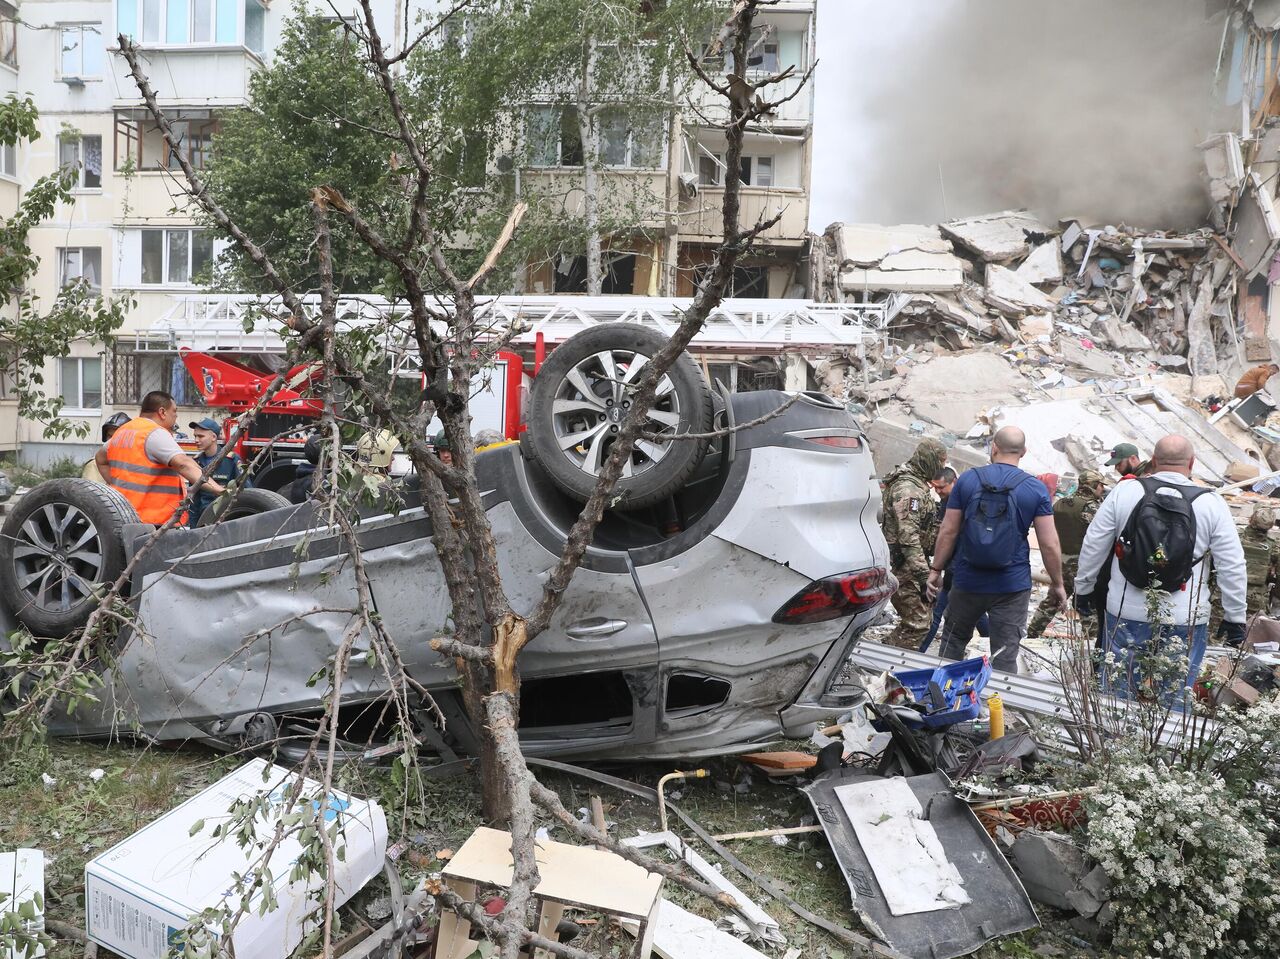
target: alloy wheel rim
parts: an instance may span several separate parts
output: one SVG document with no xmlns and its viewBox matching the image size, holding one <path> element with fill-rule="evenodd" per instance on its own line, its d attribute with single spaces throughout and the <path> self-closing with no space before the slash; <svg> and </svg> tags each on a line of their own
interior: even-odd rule
<svg viewBox="0 0 1280 959">
<path fill-rule="evenodd" d="M 638 352 L 625 350 L 604 350 L 583 358 L 566 375 L 558 385 L 552 408 L 553 433 L 560 450 L 576 467 L 589 475 L 599 475 L 629 411 L 638 380 L 650 357 Z M 679 397 L 669 376 L 664 374 L 658 384 L 654 403 L 647 415 L 642 432 L 675 434 L 680 423 Z M 631 478 L 652 469 L 670 452 L 671 443 L 637 437 L 630 459 L 624 464 L 622 478 Z"/>
<path fill-rule="evenodd" d="M 104 565 L 104 551 L 98 529 L 83 511 L 69 503 L 56 502 L 44 505 L 32 513 L 21 526 L 13 542 L 12 560 L 17 586 L 27 604 L 48 612 L 66 612 L 93 595 L 93 587 L 101 578 Z"/>
</svg>

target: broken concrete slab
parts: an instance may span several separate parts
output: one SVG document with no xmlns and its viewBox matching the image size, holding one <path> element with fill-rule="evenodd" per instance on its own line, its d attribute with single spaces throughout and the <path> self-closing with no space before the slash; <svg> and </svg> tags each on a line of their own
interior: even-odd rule
<svg viewBox="0 0 1280 959">
<path fill-rule="evenodd" d="M 1060 283 L 1064 277 L 1062 258 L 1058 242 L 1051 240 L 1036 247 L 1015 271 L 1018 276 L 1029 284 Z"/>
<path fill-rule="evenodd" d="M 840 273 L 840 288 L 847 293 L 856 293 L 864 291 L 887 292 L 947 292 L 959 290 L 963 285 L 963 271 L 959 268 L 946 267 L 941 269 L 913 270 L 851 269 Z"/>
<path fill-rule="evenodd" d="M 952 270 L 963 270 L 965 265 L 961 259 L 949 253 L 943 254 L 923 252 L 918 250 L 903 250 L 884 257 L 878 264 L 879 269 L 887 271 Z"/>
<path fill-rule="evenodd" d="M 1007 268 L 996 264 L 988 264 L 986 271 L 986 285 L 985 300 L 1003 311 L 1015 313 L 1032 311 L 1037 312 L 1053 312 L 1057 305 L 1052 298 Z"/>
<path fill-rule="evenodd" d="M 1057 231 L 1042 223 L 1031 214 L 1024 211 L 1009 211 L 950 221 L 939 226 L 943 234 L 973 251 L 989 262 L 1006 262 L 1026 255 L 1030 249 L 1029 232 L 1039 242 Z"/>
<path fill-rule="evenodd" d="M 952 244 L 943 237 L 937 226 L 908 224 L 888 226 L 876 224 L 834 224 L 830 229 L 836 241 L 836 250 L 843 263 L 865 266 L 878 264 L 887 257 L 906 251 L 934 254 L 953 255 Z"/>
<path fill-rule="evenodd" d="M 1065 836 L 1041 830 L 1027 829 L 1020 833 L 1009 851 L 1009 857 L 1016 869 L 1028 894 L 1037 901 L 1063 909 L 1074 909 L 1068 898 L 1069 893 L 1076 891 L 1089 870 L 1082 850 Z"/>
<path fill-rule="evenodd" d="M 995 406 L 1016 401 L 1020 392 L 1030 390 L 1031 384 L 1008 361 L 998 354 L 984 351 L 972 351 L 940 356 L 915 367 L 907 374 L 905 383 L 898 393 L 899 398 L 910 405 L 918 417 L 929 420 L 958 435 L 965 435 L 983 411 Z"/>
<path fill-rule="evenodd" d="M 1109 314 L 1103 317 L 1102 325 L 1106 338 L 1114 348 L 1124 351 L 1149 350 L 1153 349 L 1153 345 L 1148 337 L 1131 324 L 1123 322 L 1113 314 Z"/>
<path fill-rule="evenodd" d="M 1124 366 L 1111 355 L 1095 347 L 1087 347 L 1079 340 L 1073 337 L 1063 336 L 1059 338 L 1058 349 L 1062 360 L 1069 366 L 1096 376 L 1113 378 L 1121 376 L 1124 372 Z"/>
<path fill-rule="evenodd" d="M 1250 279 L 1267 271 L 1280 246 L 1280 217 L 1268 187 L 1257 172 L 1251 172 L 1246 179 L 1246 191 L 1237 208 L 1236 219 L 1236 233 L 1231 246 L 1244 262 L 1247 270 L 1246 278 Z"/>
<path fill-rule="evenodd" d="M 988 335 L 992 332 L 993 324 L 989 319 L 975 312 L 964 305 L 948 297 L 942 296 L 927 295 L 918 298 L 928 304 L 930 308 L 945 320 L 962 325 L 968 329 L 983 335 Z"/>
</svg>

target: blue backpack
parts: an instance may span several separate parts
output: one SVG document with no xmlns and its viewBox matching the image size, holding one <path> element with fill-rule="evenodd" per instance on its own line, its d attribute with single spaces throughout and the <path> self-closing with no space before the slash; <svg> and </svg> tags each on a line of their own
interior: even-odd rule
<svg viewBox="0 0 1280 959">
<path fill-rule="evenodd" d="M 988 481 L 987 466 L 975 470 L 982 489 L 965 504 L 960 538 L 962 558 L 971 569 L 1003 570 L 1022 559 L 1022 550 L 1026 545 L 1026 529 L 1021 526 L 1016 509 L 1015 491 L 1025 482 L 1033 477 L 1024 473 L 1008 486 L 997 486 Z"/>
</svg>

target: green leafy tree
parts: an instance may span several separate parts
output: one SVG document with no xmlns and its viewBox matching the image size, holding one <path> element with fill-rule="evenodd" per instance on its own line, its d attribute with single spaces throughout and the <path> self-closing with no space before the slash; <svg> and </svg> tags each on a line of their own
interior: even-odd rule
<svg viewBox="0 0 1280 959">
<path fill-rule="evenodd" d="M 0 367 L 18 401 L 18 415 L 44 424 L 46 437 L 85 436 L 89 426 L 62 418 L 63 399 L 45 393 L 43 371 L 49 361 L 69 355 L 72 343 L 83 338 L 101 342 L 119 328 L 130 303 L 127 299 L 105 299 L 82 279 L 60 289 L 50 304 L 42 304 L 30 289 L 41 262 L 31 248 L 30 232 L 54 216 L 60 203 L 71 203 L 78 172 L 70 167 L 40 178 L 26 189 L 13 215 L 0 221 L 0 286 L 4 300 L 0 315 Z M 36 124 L 38 113 L 31 99 L 10 96 L 0 103 L 0 144 L 15 145 L 22 140 L 35 141 L 40 135 Z"/>
</svg>

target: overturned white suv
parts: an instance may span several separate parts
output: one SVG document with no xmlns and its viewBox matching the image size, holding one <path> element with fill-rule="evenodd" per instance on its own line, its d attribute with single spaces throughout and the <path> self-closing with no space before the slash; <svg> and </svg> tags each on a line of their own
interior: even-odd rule
<svg viewBox="0 0 1280 959">
<path fill-rule="evenodd" d="M 820 394 L 803 394 L 778 416 L 708 443 L 643 444 L 627 472 L 625 508 L 609 510 L 550 627 L 522 655 L 521 733 L 530 752 L 623 758 L 685 757 L 717 753 L 796 733 L 855 702 L 855 691 L 836 685 L 848 646 L 877 615 L 895 587 L 878 521 L 880 495 L 865 437 L 843 406 Z M 339 538 L 316 506 L 304 503 L 168 534 L 139 562 L 130 582 L 138 635 L 121 637 L 116 668 L 104 671 L 101 700 L 55 722 L 54 732 L 85 737 L 130 733 L 157 740 L 198 739 L 226 749 L 305 742 L 321 711 L 317 689 L 307 682 L 335 653 L 354 602 L 353 574 Z M 553 351 L 534 383 L 525 441 L 480 453 L 475 467 L 495 534 L 506 589 L 515 608 L 532 608 L 607 450 L 612 403 L 662 338 L 631 324 L 608 324 L 573 337 Z M 88 617 L 96 587 L 113 580 L 150 530 L 110 488 L 64 479 L 37 486 L 7 520 L 0 546 L 0 581 L 6 614 L 41 635 L 65 633 Z M 415 679 L 430 689 L 449 719 L 444 738 L 425 730 L 445 751 L 474 747 L 451 660 L 430 650 L 427 640 L 445 631 L 451 605 L 412 476 L 397 511 L 366 509 L 357 528 L 377 607 Z M 778 391 L 713 394 L 687 355 L 664 379 L 649 430 L 695 430 L 759 419 L 789 399 Z M 374 742 L 386 688 L 382 670 L 357 652 L 345 686 L 343 732 L 353 753 Z"/>
</svg>

